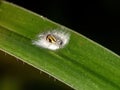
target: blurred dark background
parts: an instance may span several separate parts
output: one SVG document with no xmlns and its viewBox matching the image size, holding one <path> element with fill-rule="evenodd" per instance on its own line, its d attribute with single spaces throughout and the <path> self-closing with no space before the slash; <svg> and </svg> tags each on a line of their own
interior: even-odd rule
<svg viewBox="0 0 120 90">
<path fill-rule="evenodd" d="M 73 90 L 73 89 L 61 82 L 49 75 L 29 65 L 14 57 L 7 54 L 7 53 L 0 51 L 0 90 Z"/>
<path fill-rule="evenodd" d="M 46 17 L 56 22 L 66 26 L 76 31 L 77 31 L 91 39 L 99 43 L 115 52 L 120 55 L 120 0 L 23 0 L 7 0 L 21 6 L 28 9 L 33 11 Z"/>
</svg>

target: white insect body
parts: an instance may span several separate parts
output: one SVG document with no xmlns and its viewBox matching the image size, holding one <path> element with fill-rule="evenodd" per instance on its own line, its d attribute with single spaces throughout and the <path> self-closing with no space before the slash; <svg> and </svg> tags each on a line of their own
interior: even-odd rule
<svg viewBox="0 0 120 90">
<path fill-rule="evenodd" d="M 56 50 L 64 47 L 69 41 L 70 35 L 67 33 L 62 31 L 54 30 L 53 31 L 49 31 L 45 33 L 45 32 L 38 35 L 37 39 L 33 41 L 33 44 L 38 46 L 52 50 Z"/>
</svg>

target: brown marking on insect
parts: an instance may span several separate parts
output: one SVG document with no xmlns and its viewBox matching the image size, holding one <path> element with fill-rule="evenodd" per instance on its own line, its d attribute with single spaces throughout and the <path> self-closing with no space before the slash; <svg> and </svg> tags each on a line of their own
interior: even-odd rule
<svg viewBox="0 0 120 90">
<path fill-rule="evenodd" d="M 51 43 L 56 43 L 56 41 L 57 41 L 55 36 L 51 34 L 49 34 L 46 36 L 46 40 L 50 42 Z"/>
</svg>

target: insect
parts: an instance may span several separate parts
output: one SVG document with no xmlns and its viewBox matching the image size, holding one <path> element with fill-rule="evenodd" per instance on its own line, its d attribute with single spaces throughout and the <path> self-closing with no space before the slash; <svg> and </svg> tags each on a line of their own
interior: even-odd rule
<svg viewBox="0 0 120 90">
<path fill-rule="evenodd" d="M 42 33 L 38 35 L 36 40 L 33 41 L 33 44 L 38 46 L 41 47 L 46 48 L 52 50 L 56 50 L 64 47 L 69 41 L 69 39 L 70 35 L 67 33 L 61 31 L 55 30 L 51 31 L 50 31 Z"/>
<path fill-rule="evenodd" d="M 61 45 L 63 44 L 63 41 L 59 38 L 51 34 L 48 34 L 46 37 L 46 41 L 47 39 L 50 43 L 54 43 L 55 45 L 55 43 Z"/>
<path fill-rule="evenodd" d="M 51 34 L 49 34 L 46 36 L 46 40 L 47 40 L 51 43 L 56 43 L 57 40 L 56 37 Z"/>
</svg>

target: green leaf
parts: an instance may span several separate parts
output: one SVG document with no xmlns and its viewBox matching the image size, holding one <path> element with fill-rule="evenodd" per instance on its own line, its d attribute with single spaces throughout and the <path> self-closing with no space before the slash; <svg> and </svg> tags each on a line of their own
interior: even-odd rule
<svg viewBox="0 0 120 90">
<path fill-rule="evenodd" d="M 53 22 L 39 15 L 20 7 L 13 4 L 5 1 L 1 1 L 0 6 L 0 50 L 1 50 L 8 53 L 13 56 L 27 63 L 32 66 L 36 67 L 36 68 L 45 72 L 73 88 L 73 89 L 82 90 L 120 90 L 120 57 L 111 51 L 107 49 L 87 38 L 78 33 L 74 32 L 74 31 L 63 26 Z M 59 50 L 54 51 L 42 48 L 43 47 L 38 47 L 32 44 L 32 41 L 36 38 L 38 34 L 49 31 L 51 30 L 65 31 L 69 33 L 70 33 L 70 40 L 68 44 L 64 47 L 59 49 Z"/>
</svg>

